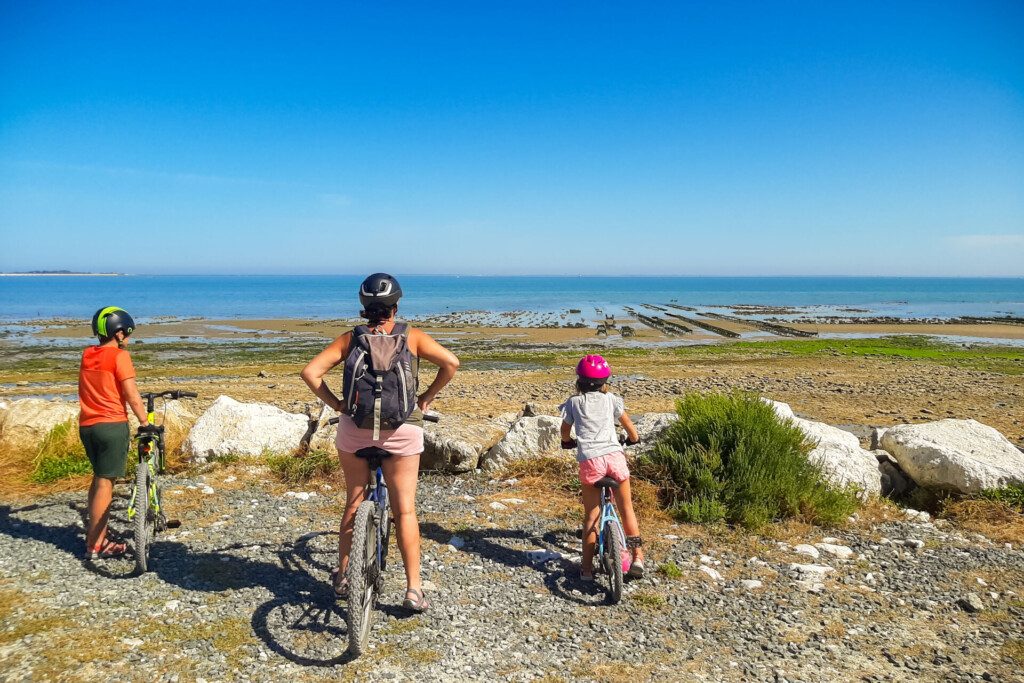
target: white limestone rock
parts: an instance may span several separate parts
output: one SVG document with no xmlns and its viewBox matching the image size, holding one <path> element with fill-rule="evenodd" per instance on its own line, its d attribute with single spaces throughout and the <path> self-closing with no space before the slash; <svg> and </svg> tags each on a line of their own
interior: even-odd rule
<svg viewBox="0 0 1024 683">
<path fill-rule="evenodd" d="M 920 486 L 952 490 L 964 493 L 976 493 L 986 489 L 1004 488 L 1008 485 L 1024 483 L 1024 454 L 995 429 L 974 420 L 945 419 L 934 422 L 913 425 L 903 424 L 890 428 L 882 437 L 882 448 L 894 456 L 902 469 Z"/>
<path fill-rule="evenodd" d="M 793 418 L 793 423 L 803 431 L 809 441 L 815 445 L 807 457 L 821 468 L 826 480 L 836 486 L 846 486 L 851 485 L 857 488 L 862 499 L 881 494 L 882 484 L 877 458 L 871 452 L 861 448 L 859 440 L 855 435 L 833 426 L 800 418 Z"/>
<path fill-rule="evenodd" d="M 78 402 L 50 401 L 41 399 L 29 398 L 10 402 L 6 410 L 0 411 L 0 448 L 7 451 L 22 450 L 36 450 L 42 441 L 54 427 L 66 423 L 70 423 L 70 428 L 77 430 L 77 421 L 79 413 Z"/>
<path fill-rule="evenodd" d="M 533 417 L 522 417 L 517 420 L 502 439 L 487 451 L 480 461 L 480 467 L 486 471 L 496 470 L 513 461 L 533 458 L 558 452 L 560 445 L 560 427 L 563 420 L 560 416 L 541 415 Z"/>
<path fill-rule="evenodd" d="M 253 403 L 241 403 L 223 394 L 201 415 L 192 428 L 183 446 L 184 452 L 194 459 L 216 458 L 230 454 L 244 456 L 258 456 L 266 452 L 287 453 L 297 448 L 307 428 L 307 419 L 306 415 L 289 413 L 269 404 Z"/>
</svg>

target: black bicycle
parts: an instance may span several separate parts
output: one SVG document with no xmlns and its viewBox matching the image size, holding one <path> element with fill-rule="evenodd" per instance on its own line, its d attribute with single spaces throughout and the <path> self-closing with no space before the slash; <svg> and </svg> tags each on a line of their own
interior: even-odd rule
<svg viewBox="0 0 1024 683">
<path fill-rule="evenodd" d="M 355 452 L 356 457 L 365 459 L 370 469 L 364 500 L 357 509 L 353 524 L 353 534 L 347 574 L 349 590 L 347 618 L 350 655 L 359 656 L 365 651 L 376 605 L 383 586 L 391 528 L 394 523 L 391 513 L 387 486 L 381 466 L 382 461 L 392 456 L 391 452 L 378 447 L 368 447 Z M 437 415 L 423 414 L 423 420 L 438 423 Z M 329 424 L 337 424 L 339 418 L 331 418 Z"/>
<path fill-rule="evenodd" d="M 163 473 L 165 466 L 164 425 L 155 425 L 155 399 L 162 398 L 167 399 L 176 400 L 187 397 L 196 398 L 197 393 L 178 390 L 140 394 L 147 402 L 147 424 L 140 426 L 137 434 L 138 442 L 138 456 L 135 479 L 126 514 L 134 529 L 134 551 L 137 573 L 142 574 L 148 570 L 149 550 L 155 534 L 169 528 L 180 526 L 180 521 L 167 519 L 161 504 L 161 490 L 156 481 L 156 476 Z"/>
</svg>

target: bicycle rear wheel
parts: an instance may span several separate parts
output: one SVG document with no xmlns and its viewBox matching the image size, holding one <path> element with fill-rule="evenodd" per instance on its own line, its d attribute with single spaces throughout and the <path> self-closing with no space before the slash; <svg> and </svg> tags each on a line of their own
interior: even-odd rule
<svg viewBox="0 0 1024 683">
<path fill-rule="evenodd" d="M 349 596 L 347 612 L 349 651 L 353 656 L 359 656 L 366 650 L 376 596 L 377 552 L 377 529 L 376 504 L 371 501 L 365 501 L 358 507 L 354 521 L 353 536 L 348 568 L 349 586 Z"/>
<path fill-rule="evenodd" d="M 147 460 L 138 463 L 136 472 L 135 495 L 134 506 L 135 510 L 134 519 L 134 538 L 136 573 L 141 574 L 148 570 L 148 558 L 149 550 L 152 539 L 155 522 L 150 499 L 150 474 Z"/>
<path fill-rule="evenodd" d="M 624 551 L 623 533 L 620 525 L 614 521 L 607 521 L 604 526 L 602 532 L 604 543 L 602 563 L 607 573 L 609 584 L 609 590 L 607 597 L 609 604 L 616 604 L 621 600 L 623 583 L 623 574 L 622 559 Z"/>
</svg>

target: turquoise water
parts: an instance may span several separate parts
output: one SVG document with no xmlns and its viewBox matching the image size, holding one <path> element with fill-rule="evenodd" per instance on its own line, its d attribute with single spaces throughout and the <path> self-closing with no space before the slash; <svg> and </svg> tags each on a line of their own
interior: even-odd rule
<svg viewBox="0 0 1024 683">
<path fill-rule="evenodd" d="M 503 277 L 399 276 L 405 293 L 401 306 L 402 315 L 413 317 L 460 311 L 561 313 L 573 307 L 592 317 L 595 307 L 614 314 L 624 307 L 671 302 L 698 307 L 722 307 L 739 304 L 809 307 L 808 314 L 879 315 L 910 317 L 1000 316 L 1007 315 L 1024 316 L 1024 278 L 834 278 L 812 277 L 787 278 L 633 277 Z M 356 295 L 361 276 L 143 276 L 81 277 L 0 277 L 0 321 L 55 318 L 86 318 L 103 305 L 122 305 L 142 321 L 159 316 L 221 318 L 332 318 L 357 316 L 359 307 Z M 849 306 L 867 311 L 841 311 Z"/>
</svg>

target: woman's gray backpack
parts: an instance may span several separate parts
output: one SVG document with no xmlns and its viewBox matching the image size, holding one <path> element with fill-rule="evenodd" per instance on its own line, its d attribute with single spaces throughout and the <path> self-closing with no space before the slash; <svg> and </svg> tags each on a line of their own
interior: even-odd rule
<svg viewBox="0 0 1024 683">
<path fill-rule="evenodd" d="M 345 361 L 343 377 L 343 412 L 351 416 L 358 428 L 373 429 L 373 439 L 379 439 L 381 430 L 393 430 L 404 424 L 415 408 L 417 396 L 417 378 L 414 369 L 414 358 L 407 346 L 407 323 L 396 323 L 390 334 L 376 333 L 364 324 L 353 329 L 348 356 Z"/>
</svg>

